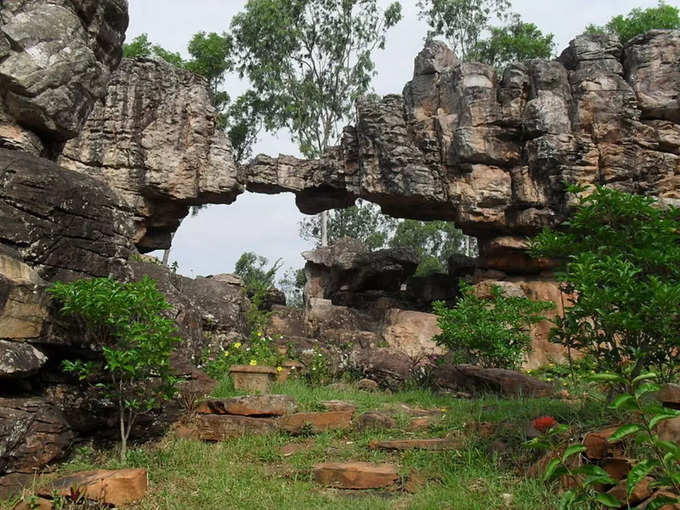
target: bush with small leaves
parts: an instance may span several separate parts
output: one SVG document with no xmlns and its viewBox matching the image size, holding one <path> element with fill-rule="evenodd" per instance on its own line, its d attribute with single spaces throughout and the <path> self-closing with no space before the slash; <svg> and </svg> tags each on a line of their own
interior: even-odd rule
<svg viewBox="0 0 680 510">
<path fill-rule="evenodd" d="M 82 279 L 67 283 L 56 282 L 48 291 L 61 305 L 61 313 L 79 324 L 90 343 L 102 346 L 103 362 L 76 360 L 63 362 L 63 370 L 77 375 L 81 381 L 95 384 L 118 406 L 121 443 L 121 460 L 125 460 L 128 440 L 132 427 L 139 416 L 157 407 L 161 401 L 174 397 L 177 379 L 172 375 L 170 367 L 170 356 L 179 341 L 173 321 L 164 315 L 171 308 L 165 297 L 158 289 L 155 281 L 145 276 L 140 282 L 121 283 L 111 278 Z"/>
<path fill-rule="evenodd" d="M 493 286 L 490 300 L 476 296 L 473 288 L 461 281 L 462 297 L 453 308 L 448 308 L 444 302 L 435 302 L 433 306 L 442 333 L 433 338 L 436 342 L 450 349 L 453 360 L 458 363 L 467 363 L 486 367 L 516 369 L 520 366 L 525 356 L 531 349 L 530 326 L 546 318 L 540 314 L 555 307 L 552 303 L 531 301 L 527 298 L 504 296 L 501 287 Z"/>
</svg>

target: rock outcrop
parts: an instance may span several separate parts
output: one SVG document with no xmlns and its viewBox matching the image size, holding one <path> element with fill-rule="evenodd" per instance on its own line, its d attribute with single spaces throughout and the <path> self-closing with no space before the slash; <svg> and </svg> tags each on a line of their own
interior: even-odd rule
<svg viewBox="0 0 680 510">
<path fill-rule="evenodd" d="M 191 206 L 208 203 L 232 203 L 244 189 L 238 178 L 228 139 L 218 125 L 215 111 L 212 107 L 206 81 L 201 77 L 160 60 L 124 59 L 109 83 L 105 101 L 97 103 L 79 136 L 66 144 L 59 160 L 62 166 L 102 179 L 115 189 L 135 212 L 137 232 L 135 238 L 139 249 L 143 251 L 169 247 L 172 235 Z"/>
<path fill-rule="evenodd" d="M 122 44 L 128 24 L 127 0 L 50 0 L 4 0 L 0 6 L 0 147 L 16 148 L 37 154 L 53 153 L 57 144 L 77 135 L 95 102 L 104 95 L 112 71 L 117 67 L 122 55 Z"/>
</svg>

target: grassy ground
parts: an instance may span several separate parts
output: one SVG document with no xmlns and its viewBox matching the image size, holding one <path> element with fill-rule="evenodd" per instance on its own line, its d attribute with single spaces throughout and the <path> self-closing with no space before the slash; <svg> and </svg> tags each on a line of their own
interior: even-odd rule
<svg viewBox="0 0 680 510">
<path fill-rule="evenodd" d="M 53 476 L 86 469 L 103 468 L 140 467 L 149 470 L 150 489 L 144 501 L 132 507 L 139 510 L 312 509 L 427 509 L 488 510 L 493 509 L 544 510 L 556 507 L 556 491 L 539 480 L 527 478 L 524 473 L 539 454 L 525 447 L 527 423 L 538 416 L 551 415 L 562 423 L 571 424 L 580 429 L 590 429 L 610 422 L 611 418 L 603 406 L 591 403 L 586 406 L 562 400 L 543 399 L 509 400 L 491 397 L 471 400 L 456 399 L 419 389 L 391 394 L 363 392 L 349 385 L 322 387 L 313 387 L 298 381 L 289 381 L 276 386 L 273 392 L 289 394 L 298 400 L 303 410 L 318 410 L 320 401 L 335 399 L 351 401 L 357 405 L 357 413 L 405 403 L 414 407 L 438 409 L 444 413 L 442 421 L 424 431 L 408 432 L 409 417 L 398 415 L 396 430 L 329 432 L 309 437 L 295 437 L 284 434 L 246 437 L 215 444 L 173 438 L 172 433 L 156 444 L 142 446 L 132 451 L 124 467 L 116 459 L 116 452 L 99 452 L 82 448 L 69 463 L 63 464 Z M 404 480 L 416 472 L 425 482 L 411 494 L 402 487 L 385 491 L 343 491 L 321 488 L 311 480 L 310 469 L 318 462 L 349 460 L 396 463 Z M 390 453 L 368 448 L 370 440 L 428 437 L 443 437 L 448 435 L 463 438 L 465 446 L 459 450 L 442 452 L 415 451 Z M 480 438 L 478 422 L 504 423 L 492 437 Z M 218 388 L 217 395 L 223 397 L 237 394 L 226 379 Z M 295 443 L 298 451 L 289 456 L 282 455 L 281 447 Z M 506 504 L 507 494 L 512 495 L 512 506 Z"/>
</svg>

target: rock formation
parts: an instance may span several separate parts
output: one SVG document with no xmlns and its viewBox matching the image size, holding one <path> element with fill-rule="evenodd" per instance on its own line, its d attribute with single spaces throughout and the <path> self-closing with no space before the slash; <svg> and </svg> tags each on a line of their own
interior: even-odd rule
<svg viewBox="0 0 680 510">
<path fill-rule="evenodd" d="M 171 238 L 191 205 L 210 203 L 232 203 L 244 189 L 237 177 L 237 170 L 226 134 L 218 127 L 216 114 L 211 105 L 207 82 L 201 77 L 160 60 L 124 60 L 109 83 L 105 101 L 97 103 L 79 136 L 66 144 L 59 160 L 60 165 L 104 180 L 119 193 L 135 214 L 137 247 L 143 251 L 169 247 Z"/>
<path fill-rule="evenodd" d="M 127 0 L 53 0 L 46 2 L 39 0 L 3 0 L 0 10 L 0 147 L 16 148 L 37 154 L 52 153 L 58 144 L 78 134 L 95 101 L 104 95 L 112 70 L 117 67 L 122 55 L 121 49 L 128 23 Z"/>
</svg>

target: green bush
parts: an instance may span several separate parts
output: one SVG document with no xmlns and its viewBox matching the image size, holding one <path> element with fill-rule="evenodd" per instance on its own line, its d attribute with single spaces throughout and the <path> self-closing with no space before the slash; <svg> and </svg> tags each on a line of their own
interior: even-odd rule
<svg viewBox="0 0 680 510">
<path fill-rule="evenodd" d="M 634 375 L 654 369 L 663 380 L 670 380 L 678 372 L 680 349 L 680 210 L 662 207 L 653 199 L 599 187 L 586 197 L 582 192 L 574 213 L 558 230 L 547 229 L 534 240 L 532 250 L 535 255 L 553 258 L 561 265 L 557 277 L 566 284 L 570 306 L 566 308 L 564 317 L 558 318 L 552 336 L 553 341 L 583 353 L 598 361 L 599 369 L 621 373 L 630 364 Z M 578 193 L 584 190 L 571 187 L 570 192 Z"/>
<path fill-rule="evenodd" d="M 454 308 L 448 308 L 444 302 L 434 302 L 434 308 L 442 333 L 433 339 L 449 349 L 454 362 L 473 364 L 485 367 L 516 369 L 520 367 L 525 355 L 531 350 L 530 326 L 545 319 L 541 313 L 554 307 L 552 303 L 532 301 L 526 298 L 504 296 L 501 287 L 493 286 L 491 299 L 485 299 L 478 297 L 470 286 L 461 281 L 462 297 Z"/>
<path fill-rule="evenodd" d="M 110 278 L 83 279 L 67 283 L 56 282 L 49 290 L 52 295 L 61 305 L 61 313 L 77 322 L 84 331 L 89 342 L 102 346 L 103 362 L 64 361 L 63 366 L 65 371 L 77 374 L 81 381 L 103 380 L 95 385 L 118 406 L 121 442 L 121 459 L 125 461 L 128 437 L 133 426 L 139 416 L 157 407 L 161 401 L 174 397 L 177 379 L 171 375 L 170 356 L 180 339 L 176 336 L 174 322 L 163 314 L 171 307 L 152 279 L 145 277 L 139 282 L 122 283 Z"/>
<path fill-rule="evenodd" d="M 232 365 L 258 365 L 271 366 L 279 368 L 286 358 L 277 349 L 272 338 L 259 331 L 254 331 L 246 341 L 233 341 L 223 347 L 223 350 L 207 358 L 205 361 L 204 369 L 209 376 L 215 379 L 220 380 L 229 374 L 229 370 Z"/>
</svg>

